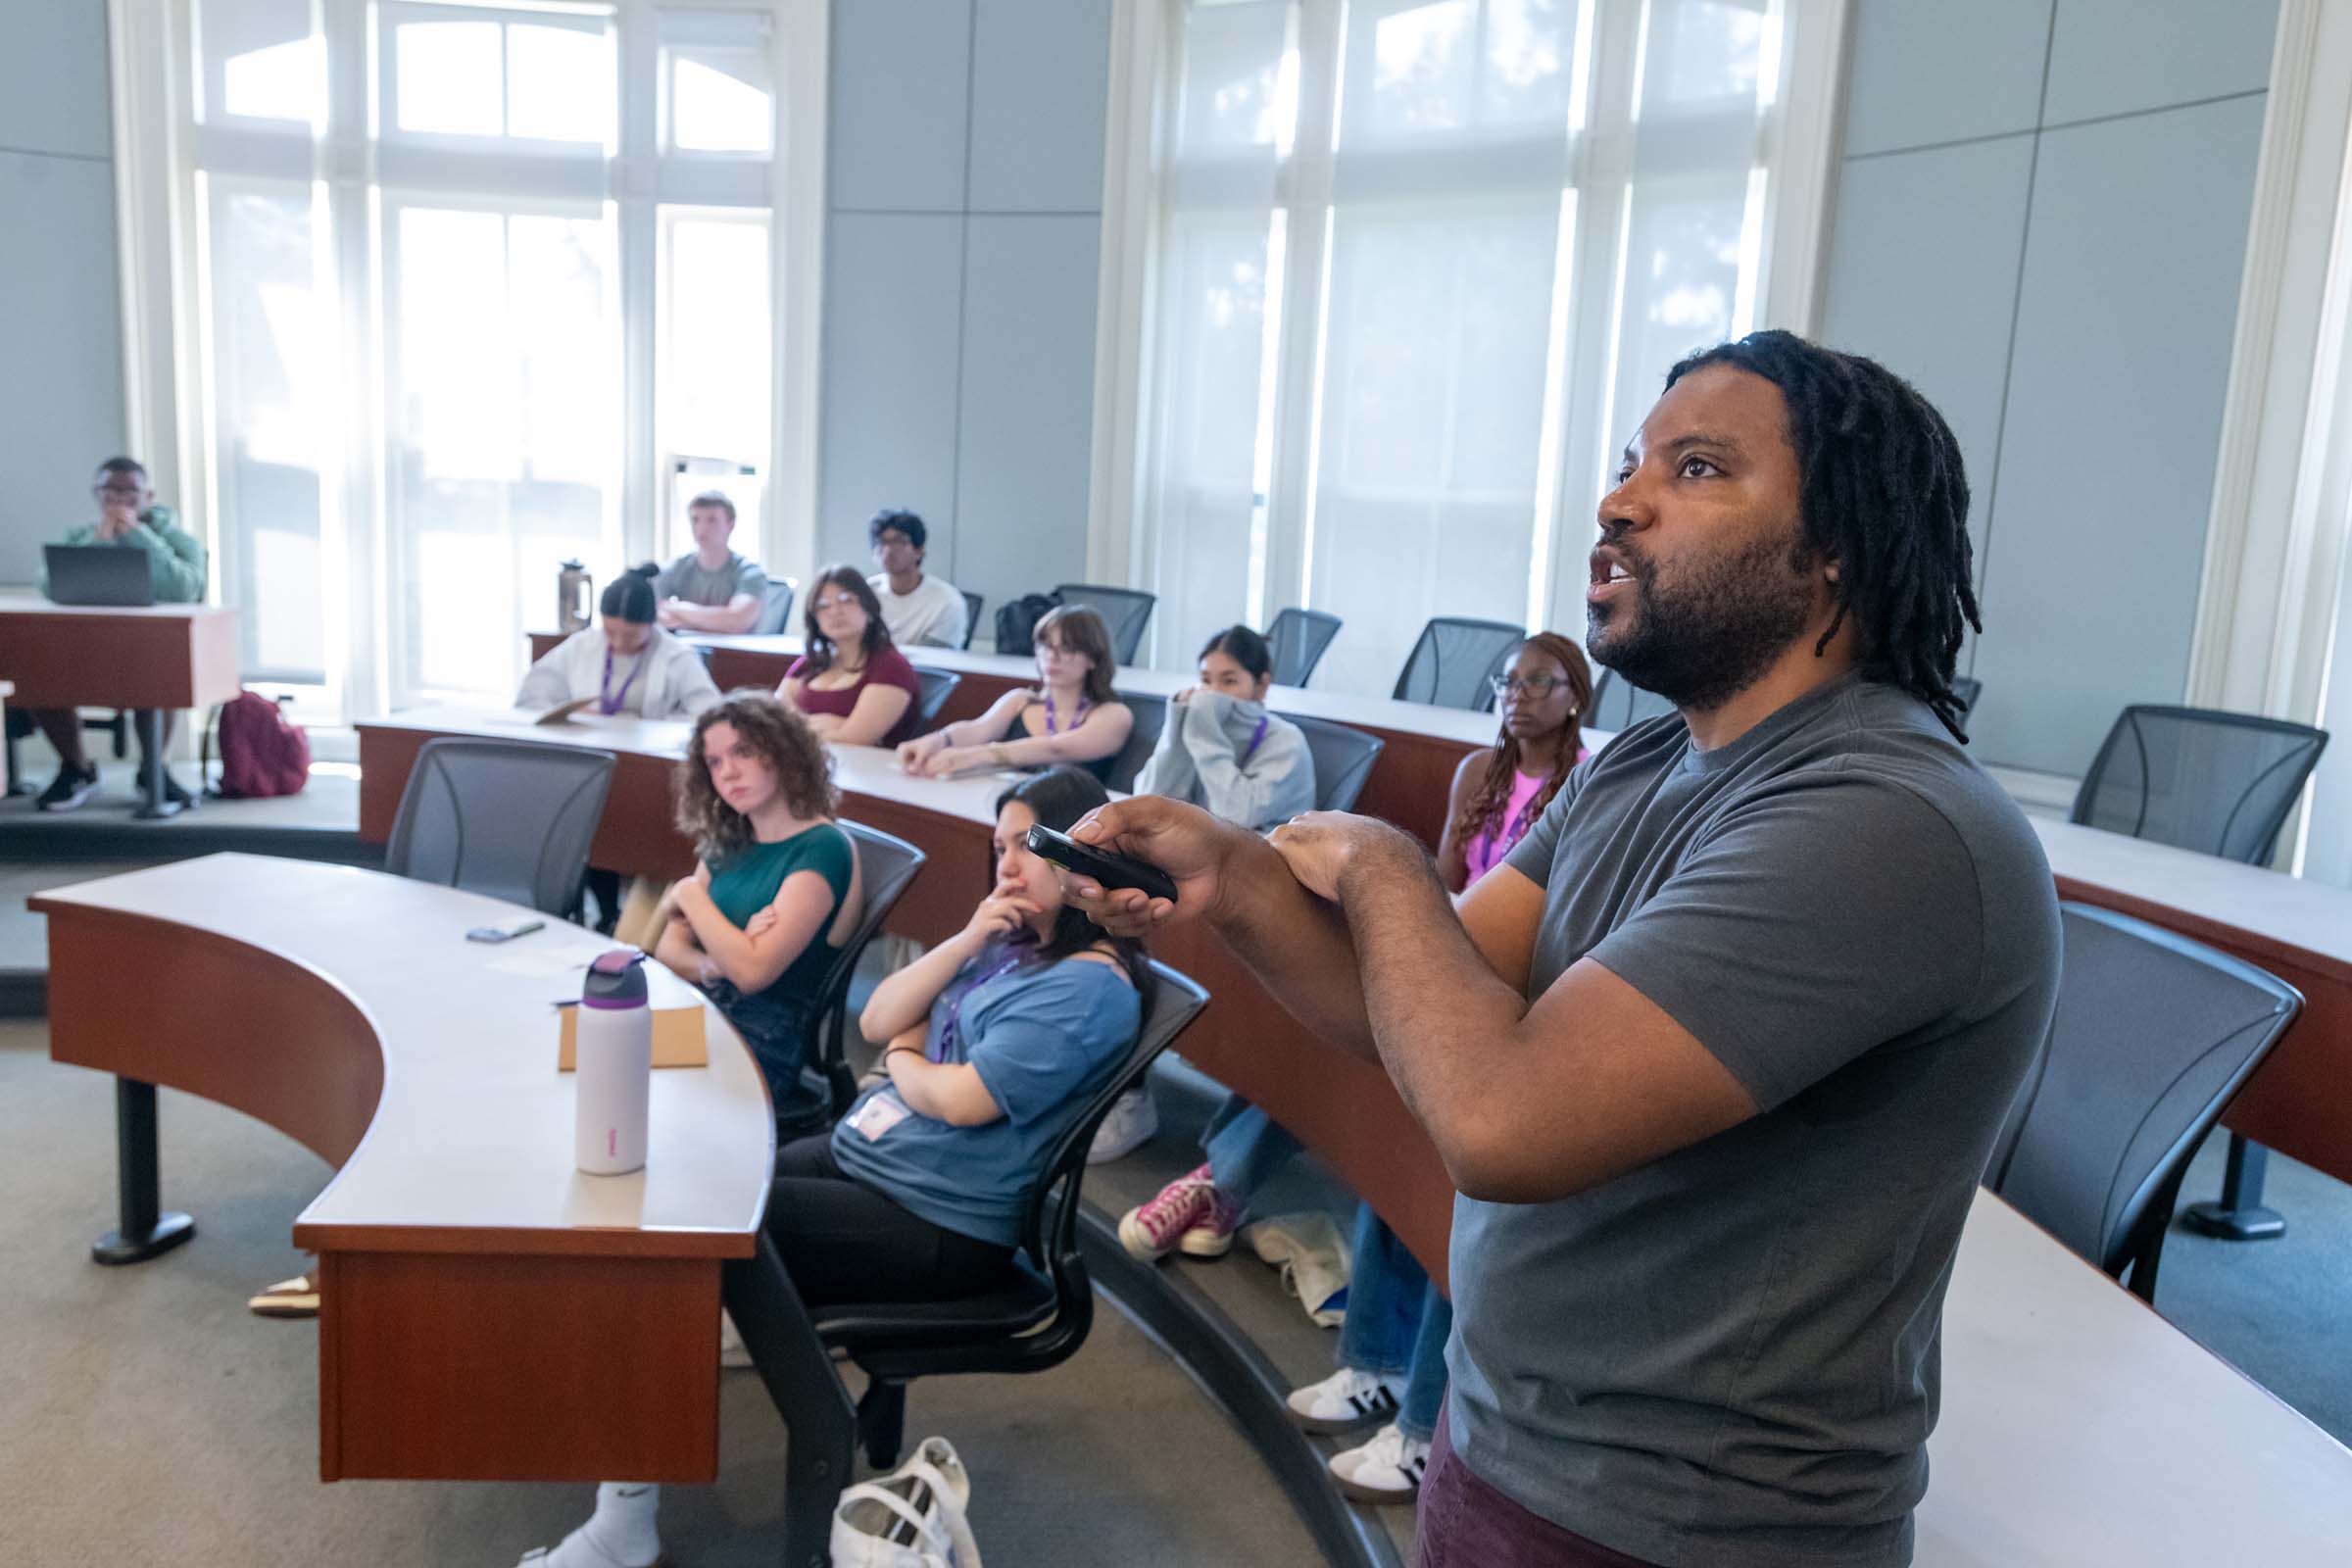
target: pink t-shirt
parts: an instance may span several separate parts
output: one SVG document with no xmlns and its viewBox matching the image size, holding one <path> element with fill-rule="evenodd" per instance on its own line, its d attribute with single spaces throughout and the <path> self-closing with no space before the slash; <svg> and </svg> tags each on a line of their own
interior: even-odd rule
<svg viewBox="0 0 2352 1568">
<path fill-rule="evenodd" d="M 784 678 L 803 680 L 797 704 L 806 715 L 828 714 L 848 718 L 866 686 L 874 683 L 906 690 L 911 699 L 902 718 L 878 744 L 893 748 L 913 737 L 919 728 L 920 681 L 912 665 L 895 649 L 886 649 L 869 660 L 856 684 L 838 689 L 818 690 L 808 684 L 810 674 L 806 657 L 795 660 Z"/>
<path fill-rule="evenodd" d="M 1467 882 L 1473 884 L 1502 860 L 1534 824 L 1533 803 L 1545 782 L 1545 776 L 1515 772 L 1511 789 L 1502 810 L 1465 847 Z M 1577 759 L 1581 762 L 1591 753 L 1581 747 Z"/>
</svg>

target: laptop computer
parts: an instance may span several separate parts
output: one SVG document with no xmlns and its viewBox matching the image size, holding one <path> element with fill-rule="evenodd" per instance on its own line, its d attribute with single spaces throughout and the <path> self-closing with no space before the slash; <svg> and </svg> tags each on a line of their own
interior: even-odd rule
<svg viewBox="0 0 2352 1568">
<path fill-rule="evenodd" d="M 145 549 L 111 545 L 45 545 L 48 598 L 59 605 L 145 607 L 154 604 L 150 557 Z"/>
</svg>

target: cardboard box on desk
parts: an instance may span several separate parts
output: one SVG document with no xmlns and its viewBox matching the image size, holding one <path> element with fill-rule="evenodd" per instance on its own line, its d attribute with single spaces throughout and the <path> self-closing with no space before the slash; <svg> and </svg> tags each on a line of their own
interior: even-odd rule
<svg viewBox="0 0 2352 1568">
<path fill-rule="evenodd" d="M 652 1064 L 655 1068 L 708 1066 L 704 995 L 665 968 L 650 961 L 646 966 L 652 1021 Z M 578 1003 L 560 1004 L 559 1071 L 576 1071 Z"/>
</svg>

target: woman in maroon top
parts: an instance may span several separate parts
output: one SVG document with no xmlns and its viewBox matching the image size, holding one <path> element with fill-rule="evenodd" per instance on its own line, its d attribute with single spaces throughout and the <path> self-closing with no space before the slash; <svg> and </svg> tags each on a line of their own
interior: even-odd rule
<svg viewBox="0 0 2352 1568">
<path fill-rule="evenodd" d="M 805 610 L 805 653 L 789 668 L 776 696 L 803 713 L 819 739 L 838 745 L 898 746 L 919 728 L 917 702 L 921 687 L 915 670 L 893 644 L 874 592 L 858 568 L 833 564 L 817 574 Z"/>
</svg>

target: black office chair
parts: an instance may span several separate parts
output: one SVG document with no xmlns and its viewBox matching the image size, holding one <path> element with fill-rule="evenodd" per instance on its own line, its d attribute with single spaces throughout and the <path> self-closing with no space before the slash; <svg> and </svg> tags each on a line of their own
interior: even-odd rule
<svg viewBox="0 0 2352 1568">
<path fill-rule="evenodd" d="M 917 666 L 915 670 L 921 689 L 915 707 L 918 725 L 926 732 L 933 727 L 939 712 L 959 685 L 960 674 Z"/>
<path fill-rule="evenodd" d="M 1677 712 L 1671 702 L 1617 676 L 1614 670 L 1603 668 L 1594 684 L 1590 709 L 1583 721 L 1589 726 L 1613 735 L 1647 719 Z"/>
<path fill-rule="evenodd" d="M 2328 742 L 2327 732 L 2305 725 L 2244 714 L 2180 707 L 2135 706 L 2125 708 L 2079 789 L 2070 820 L 2259 866 L 2271 859 L 2279 831 Z M 2283 1218 L 2261 1204 L 2268 1152 L 2233 1133 L 2229 1144 L 2223 1196 L 2188 1207 L 2187 1222 L 2202 1233 L 2239 1240 L 2267 1239 L 2283 1233 Z"/>
<path fill-rule="evenodd" d="M 779 1142 L 799 1133 L 819 1131 L 846 1110 L 857 1095 L 856 1074 L 847 1061 L 845 1006 L 859 958 L 927 859 L 923 851 L 902 839 L 845 819 L 839 824 L 852 840 L 858 858 L 862 905 L 857 923 L 824 973 L 810 1016 L 804 1059 L 810 1064 L 804 1076 L 812 1102 L 825 1108 L 823 1114 L 810 1118 L 798 1106 L 788 1119 L 780 1105 Z"/>
<path fill-rule="evenodd" d="M 752 629 L 754 634 L 772 635 L 784 633 L 790 629 L 792 609 L 797 591 L 797 579 L 789 577 L 770 577 L 764 591 L 760 616 Z"/>
<path fill-rule="evenodd" d="M 960 647 L 968 651 L 980 622 L 985 601 L 982 595 L 959 589 L 967 611 L 967 621 Z"/>
<path fill-rule="evenodd" d="M 1115 692 L 1116 699 L 1129 708 L 1133 716 L 1133 725 L 1129 737 L 1110 764 L 1105 782 L 1110 790 L 1131 794 L 1137 776 L 1155 749 L 1166 721 L 1168 703 L 1164 697 L 1131 692 Z"/>
<path fill-rule="evenodd" d="M 1527 637 L 1523 627 L 1495 621 L 1441 616 L 1432 618 L 1425 626 L 1396 680 L 1393 694 L 1395 699 L 1484 711 L 1494 708 L 1491 680 L 1505 667 L 1513 650 Z"/>
<path fill-rule="evenodd" d="M 1293 607 L 1280 611 L 1264 634 L 1272 656 L 1272 678 L 1276 685 L 1305 686 L 1318 662 L 1344 624 L 1340 616 Z"/>
<path fill-rule="evenodd" d="M 1303 716 L 1288 716 L 1288 720 L 1303 733 L 1313 761 L 1317 810 L 1351 811 L 1385 742 L 1360 730 L 1335 722 Z"/>
<path fill-rule="evenodd" d="M 1997 1141 L 1985 1184 L 2088 1260 L 2152 1303 L 2162 1246 L 2186 1166 L 2229 1103 L 2304 1004 L 2299 992 L 2263 970 L 2141 920 L 2071 902 L 2061 906 L 2065 947 L 2056 1011 L 2045 1046 Z"/>
<path fill-rule="evenodd" d="M 1971 716 L 1982 690 L 1982 681 L 1970 676 L 1954 676 L 1950 683 L 1952 690 L 1960 705 L 1961 716 L 1964 721 Z"/>
<path fill-rule="evenodd" d="M 1065 583 L 1054 588 L 1054 595 L 1062 605 L 1089 607 L 1101 614 L 1108 628 L 1116 660 L 1122 664 L 1134 663 L 1156 601 L 1154 595 L 1137 590 L 1100 585 Z"/>
<path fill-rule="evenodd" d="M 536 742 L 442 737 L 427 741 L 415 759 L 391 831 L 383 866 L 395 874 L 492 896 L 566 919 L 576 914 L 589 851 L 602 815 L 614 764 L 611 752 Z"/>
</svg>

